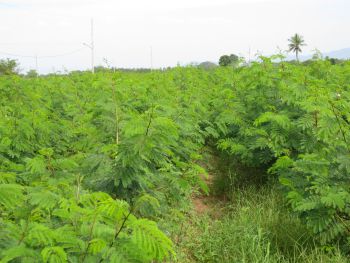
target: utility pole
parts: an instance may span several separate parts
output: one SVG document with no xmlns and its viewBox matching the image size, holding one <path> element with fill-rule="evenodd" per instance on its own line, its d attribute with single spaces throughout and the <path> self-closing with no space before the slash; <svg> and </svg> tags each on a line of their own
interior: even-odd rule
<svg viewBox="0 0 350 263">
<path fill-rule="evenodd" d="M 251 48 L 249 45 L 249 53 L 248 64 L 250 67 L 251 61 Z"/>
<path fill-rule="evenodd" d="M 93 32 L 94 34 L 93 27 L 93 20 L 91 17 L 91 59 L 92 73 L 94 73 L 94 41 Z"/>
<path fill-rule="evenodd" d="M 36 53 L 35 55 L 35 67 L 37 74 L 38 72 L 38 57 Z"/>
<path fill-rule="evenodd" d="M 94 38 L 93 34 L 94 34 L 93 26 L 94 26 L 93 22 L 93 18 L 91 18 L 91 40 L 90 44 L 84 43 L 82 44 L 88 47 L 89 49 L 90 47 L 91 53 L 91 71 L 94 75 Z"/>
<path fill-rule="evenodd" d="M 151 45 L 150 47 L 150 62 L 151 70 L 153 70 L 153 49 Z"/>
</svg>

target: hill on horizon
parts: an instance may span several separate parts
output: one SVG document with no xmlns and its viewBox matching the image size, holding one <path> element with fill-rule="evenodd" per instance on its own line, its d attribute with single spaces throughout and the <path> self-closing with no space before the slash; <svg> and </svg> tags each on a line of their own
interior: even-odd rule
<svg viewBox="0 0 350 263">
<path fill-rule="evenodd" d="M 350 59 L 350 48 L 345 48 L 341 49 L 327 52 L 321 52 L 323 56 L 323 57 L 327 57 L 339 59 Z M 312 58 L 313 54 L 306 54 L 300 56 L 300 60 L 303 61 L 307 60 Z M 292 53 L 290 53 L 287 58 L 288 60 L 292 60 L 296 58 L 295 57 Z"/>
</svg>

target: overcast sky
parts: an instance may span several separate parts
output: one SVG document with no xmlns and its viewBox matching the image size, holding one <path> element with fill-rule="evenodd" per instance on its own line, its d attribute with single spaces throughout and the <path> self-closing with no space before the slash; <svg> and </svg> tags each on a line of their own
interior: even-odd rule
<svg viewBox="0 0 350 263">
<path fill-rule="evenodd" d="M 97 64 L 103 64 L 103 58 L 107 58 L 114 67 L 149 67 L 151 63 L 150 49 L 152 45 L 154 67 L 174 66 L 178 63 L 184 64 L 209 60 L 216 62 L 222 54 L 233 53 L 248 57 L 250 48 L 252 57 L 258 50 L 264 54 L 271 54 L 277 52 L 278 48 L 286 50 L 287 46 L 287 39 L 296 32 L 303 35 L 308 46 L 304 48 L 304 53 L 309 53 L 316 48 L 324 52 L 350 47 L 350 37 L 349 33 L 350 23 L 350 0 L 344 0 L 140 0 L 0 0 L 0 58 L 11 57 L 2 53 L 7 53 L 28 56 L 39 56 L 38 65 L 40 72 L 45 73 L 55 70 L 87 69 L 90 65 L 90 50 L 81 43 L 90 41 L 90 17 L 94 18 L 95 59 Z M 35 59 L 31 57 L 18 57 L 24 72 L 31 68 L 35 68 Z M 59 55 L 70 53 L 64 56 L 52 57 L 41 57 Z"/>
</svg>

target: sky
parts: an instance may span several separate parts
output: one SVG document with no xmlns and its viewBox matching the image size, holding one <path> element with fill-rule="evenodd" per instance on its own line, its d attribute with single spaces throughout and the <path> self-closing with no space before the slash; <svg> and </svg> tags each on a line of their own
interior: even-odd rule
<svg viewBox="0 0 350 263">
<path fill-rule="evenodd" d="M 350 25 L 350 0 L 167 0 L 16 0 L 0 0 L 0 58 L 14 58 L 19 60 L 23 72 L 37 68 L 42 73 L 89 68 L 91 64 L 90 49 L 82 44 L 90 42 L 90 19 L 94 21 L 95 65 L 105 65 L 105 59 L 113 67 L 165 67 L 205 61 L 217 62 L 221 55 L 233 53 L 247 58 L 259 54 L 270 55 L 286 49 L 291 35 L 298 33 L 303 36 L 307 44 L 302 53 L 311 53 L 316 49 L 325 52 L 350 47 L 350 35 L 348 34 Z"/>
</svg>

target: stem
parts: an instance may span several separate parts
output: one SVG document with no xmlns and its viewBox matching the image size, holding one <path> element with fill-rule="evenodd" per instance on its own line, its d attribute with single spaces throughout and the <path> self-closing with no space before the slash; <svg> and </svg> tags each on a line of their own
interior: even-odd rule
<svg viewBox="0 0 350 263">
<path fill-rule="evenodd" d="M 336 215 L 336 216 L 341 222 L 349 233 L 350 233 L 350 229 L 348 225 L 344 220 L 342 217 L 337 214 Z"/>
<path fill-rule="evenodd" d="M 117 111 L 117 107 L 116 109 L 116 114 L 115 112 L 116 116 L 116 127 L 117 125 L 116 132 L 116 144 L 119 144 L 119 116 Z"/>
<path fill-rule="evenodd" d="M 119 229 L 117 228 L 118 224 L 117 222 L 116 227 L 116 232 L 113 239 L 110 244 L 109 246 L 110 248 L 113 247 L 114 244 L 119 235 L 123 229 L 125 225 L 126 222 L 131 214 L 131 210 L 132 212 L 131 208 L 130 210 L 127 215 L 128 216 L 124 216 L 124 219 L 120 228 Z M 99 262 L 100 263 L 104 261 L 104 260 L 102 257 Z"/>
<path fill-rule="evenodd" d="M 48 156 L 47 159 L 47 163 L 48 161 L 47 167 L 49 170 L 51 174 L 51 176 L 54 176 L 55 175 L 55 171 L 53 166 L 52 165 L 52 161 L 51 156 Z"/>
<path fill-rule="evenodd" d="M 80 191 L 81 183 L 81 179 L 80 175 L 77 175 L 76 178 L 77 187 L 76 190 L 76 195 L 75 193 L 76 197 L 76 202 L 79 203 L 80 199 Z"/>
<path fill-rule="evenodd" d="M 18 246 L 22 243 L 25 237 L 28 230 L 29 224 L 28 219 L 26 222 L 26 225 L 24 230 L 21 234 L 21 236 L 18 242 Z"/>
<path fill-rule="evenodd" d="M 88 244 L 84 252 L 83 257 L 81 262 L 84 262 L 90 246 L 90 242 L 92 238 L 93 231 L 96 221 L 97 217 L 97 213 L 95 213 L 95 214 L 92 225 L 91 226 L 89 233 Z"/>
<path fill-rule="evenodd" d="M 318 128 L 318 111 L 315 111 L 314 113 L 315 127 Z"/>
<path fill-rule="evenodd" d="M 342 126 L 339 118 L 335 110 L 335 108 L 332 102 L 330 102 L 332 109 L 332 111 L 334 115 L 335 116 L 340 130 L 343 138 L 344 143 L 345 142 L 348 152 L 350 153 L 350 149 L 348 145 L 345 133 Z"/>
<path fill-rule="evenodd" d="M 154 110 L 154 109 L 153 105 L 152 108 L 148 124 L 145 135 L 148 136 L 150 127 L 152 122 Z"/>
<path fill-rule="evenodd" d="M 129 217 L 131 213 L 131 209 L 128 214 L 126 215 L 128 216 L 125 216 L 121 226 L 117 232 L 116 233 L 113 240 L 112 241 L 110 245 L 112 247 L 114 244 L 115 240 L 116 240 L 123 229 L 125 225 L 125 224 Z"/>
<path fill-rule="evenodd" d="M 119 121 L 118 106 L 116 97 L 116 93 L 114 87 L 114 85 L 112 85 L 112 96 L 115 108 L 115 139 L 116 144 L 119 144 Z"/>
</svg>

